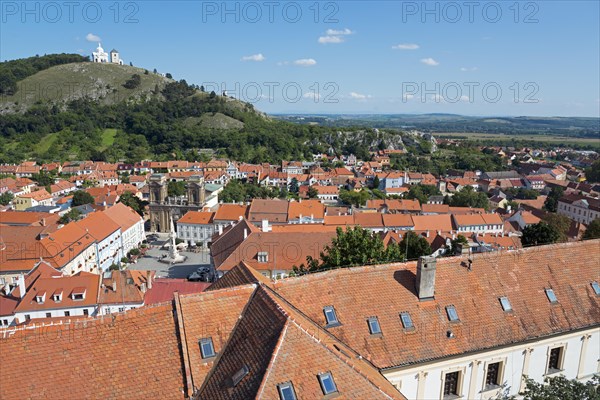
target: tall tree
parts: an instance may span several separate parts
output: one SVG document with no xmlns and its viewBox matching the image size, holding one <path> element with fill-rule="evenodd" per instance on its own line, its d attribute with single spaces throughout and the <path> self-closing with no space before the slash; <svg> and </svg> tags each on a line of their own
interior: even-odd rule
<svg viewBox="0 0 600 400">
<path fill-rule="evenodd" d="M 94 202 L 94 198 L 91 194 L 87 192 L 82 190 L 78 190 L 73 193 L 72 206 L 73 207 L 74 207 L 87 204 L 93 204 Z"/>
<path fill-rule="evenodd" d="M 567 241 L 568 237 L 568 233 L 571 225 L 571 220 L 564 215 L 553 213 L 549 213 L 543 217 L 544 220 L 549 226 L 553 228 L 559 233 L 559 237 L 558 241 L 562 242 Z"/>
<path fill-rule="evenodd" d="M 485 193 L 481 192 L 477 192 L 472 186 L 468 185 L 460 190 L 456 193 L 450 198 L 450 205 L 453 206 L 466 207 L 483 208 L 487 211 L 490 207 L 489 200 Z"/>
<path fill-rule="evenodd" d="M 558 200 L 563 196 L 564 190 L 562 187 L 552 187 L 552 188 L 546 199 L 544 203 L 544 209 L 549 212 L 553 212 L 553 213 L 557 212 L 558 204 Z"/>
<path fill-rule="evenodd" d="M 589 224 L 589 225 L 583 236 L 584 241 L 585 240 L 590 239 L 595 239 L 600 238 L 600 218 L 597 218 Z"/>
<path fill-rule="evenodd" d="M 556 400 L 560 399 L 595 400 L 600 400 L 600 392 L 598 388 L 600 384 L 600 376 L 596 374 L 588 381 L 584 383 L 580 382 L 576 379 L 570 380 L 563 376 L 551 377 L 544 378 L 544 383 L 539 383 L 527 377 L 525 390 L 521 394 L 524 400 Z"/>
<path fill-rule="evenodd" d="M 542 221 L 536 224 L 525 227 L 523 230 L 522 242 L 523 246 L 530 246 L 550 244 L 557 242 L 560 238 L 560 232 L 555 228 Z"/>
<path fill-rule="evenodd" d="M 422 256 L 430 255 L 432 252 L 431 246 L 424 237 L 413 232 L 408 231 L 403 238 L 399 244 L 400 249 L 404 254 L 406 260 L 413 260 L 417 259 Z"/>
<path fill-rule="evenodd" d="M 594 161 L 591 166 L 585 169 L 586 180 L 593 183 L 600 182 L 600 159 Z"/>
</svg>

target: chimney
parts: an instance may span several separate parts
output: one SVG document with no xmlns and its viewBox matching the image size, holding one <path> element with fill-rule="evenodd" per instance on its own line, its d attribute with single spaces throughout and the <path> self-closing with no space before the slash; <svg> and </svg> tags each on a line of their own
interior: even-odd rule
<svg viewBox="0 0 600 400">
<path fill-rule="evenodd" d="M 223 227 L 222 225 L 218 225 L 218 234 L 221 235 L 223 234 Z"/>
<path fill-rule="evenodd" d="M 24 297 L 26 293 L 26 289 L 24 275 L 22 274 L 20 274 L 18 278 L 18 283 L 20 298 L 22 298 Z"/>
<path fill-rule="evenodd" d="M 426 237 L 429 238 L 430 236 L 430 232 L 428 229 L 426 232 Z"/>
<path fill-rule="evenodd" d="M 41 226 L 46 226 L 46 222 L 45 218 L 42 218 L 40 222 Z"/>
<path fill-rule="evenodd" d="M 113 280 L 112 283 L 112 288 L 113 292 L 116 292 L 117 291 L 117 287 L 116 280 Z"/>
<path fill-rule="evenodd" d="M 244 240 L 246 239 L 248 235 L 248 231 L 247 228 L 244 228 Z"/>
<path fill-rule="evenodd" d="M 267 219 L 263 219 L 262 222 L 262 231 L 265 232 L 269 232 L 271 230 L 269 225 L 269 221 Z"/>
<path fill-rule="evenodd" d="M 153 282 L 153 278 L 152 273 L 153 272 L 149 271 L 147 273 L 147 286 L 148 290 L 151 289 L 152 289 Z"/>
<path fill-rule="evenodd" d="M 431 256 L 421 256 L 417 262 L 416 283 L 416 289 L 419 300 L 428 300 L 434 298 L 435 286 L 436 264 L 436 258 Z"/>
</svg>

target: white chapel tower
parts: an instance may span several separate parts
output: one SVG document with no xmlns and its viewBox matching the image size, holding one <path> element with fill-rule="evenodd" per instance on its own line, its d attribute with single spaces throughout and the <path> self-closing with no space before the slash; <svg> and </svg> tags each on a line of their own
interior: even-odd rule
<svg viewBox="0 0 600 400">
<path fill-rule="evenodd" d="M 93 62 L 100 63 L 108 63 L 109 61 L 108 55 L 104 50 L 101 45 L 101 43 L 99 43 L 97 48 L 95 52 L 93 52 Z M 117 52 L 117 56 L 118 58 L 118 54 Z"/>
</svg>

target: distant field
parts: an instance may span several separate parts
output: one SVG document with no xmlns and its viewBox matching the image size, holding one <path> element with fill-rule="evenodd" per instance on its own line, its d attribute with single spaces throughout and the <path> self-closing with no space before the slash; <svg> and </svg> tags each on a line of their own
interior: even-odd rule
<svg viewBox="0 0 600 400">
<path fill-rule="evenodd" d="M 454 133 L 438 133 L 433 135 L 439 138 L 451 138 L 453 137 L 474 139 L 477 140 L 492 140 L 499 141 L 497 140 L 506 141 L 519 140 L 539 142 L 550 143 L 576 144 L 581 145 L 589 145 L 600 148 L 600 138 L 576 138 L 563 136 L 547 135 L 511 135 L 488 133 Z"/>
</svg>

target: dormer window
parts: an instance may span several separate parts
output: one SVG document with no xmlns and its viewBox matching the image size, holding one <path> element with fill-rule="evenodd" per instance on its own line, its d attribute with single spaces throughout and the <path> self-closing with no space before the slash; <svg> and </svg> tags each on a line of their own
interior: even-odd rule
<svg viewBox="0 0 600 400">
<path fill-rule="evenodd" d="M 377 317 L 371 317 L 366 321 L 368 322 L 369 330 L 371 335 L 381 335 L 382 331 Z"/>
<path fill-rule="evenodd" d="M 259 263 L 267 263 L 268 261 L 268 252 L 258 252 L 257 259 Z"/>
<path fill-rule="evenodd" d="M 591 284 L 592 287 L 594 292 L 597 296 L 600 296 L 600 285 L 597 281 L 593 281 Z"/>
<path fill-rule="evenodd" d="M 292 382 L 287 382 L 277 385 L 277 386 L 279 394 L 281 400 L 297 400 L 294 389 Z"/>
<path fill-rule="evenodd" d="M 55 293 L 52 293 L 52 300 L 56 302 L 56 303 L 60 303 L 62 300 L 62 289 L 58 289 L 53 292 Z"/>
<path fill-rule="evenodd" d="M 459 320 L 458 314 L 454 305 L 450 305 L 446 307 L 447 316 L 450 322 L 458 322 Z"/>
<path fill-rule="evenodd" d="M 42 293 L 38 293 L 35 298 L 36 298 L 36 302 L 39 304 L 43 304 L 45 301 L 46 293 L 44 292 L 40 292 Z"/>
<path fill-rule="evenodd" d="M 199 342 L 201 353 L 202 358 L 205 359 L 210 358 L 215 356 L 215 352 L 212 340 L 212 338 L 204 338 L 199 340 Z"/>
<path fill-rule="evenodd" d="M 83 300 L 85 299 L 86 289 L 84 288 L 75 288 L 71 294 L 72 300 L 79 301 Z"/>
<path fill-rule="evenodd" d="M 408 331 L 411 331 L 415 329 L 410 314 L 407 312 L 401 312 L 400 315 L 401 321 L 404 329 Z"/>
</svg>

